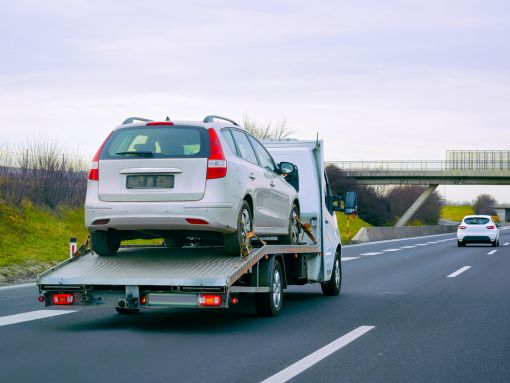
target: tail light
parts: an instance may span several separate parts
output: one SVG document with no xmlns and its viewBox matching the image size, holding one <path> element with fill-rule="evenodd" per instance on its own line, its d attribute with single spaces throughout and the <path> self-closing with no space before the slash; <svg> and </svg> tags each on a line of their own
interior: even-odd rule
<svg viewBox="0 0 510 383">
<path fill-rule="evenodd" d="M 74 303 L 74 298 L 73 294 L 67 293 L 61 293 L 59 294 L 54 294 L 52 298 L 52 300 L 53 304 L 58 305 L 70 305 Z"/>
<path fill-rule="evenodd" d="M 174 123 L 169 121 L 161 121 L 163 122 L 152 121 L 147 123 L 146 126 L 152 126 L 163 125 L 170 126 L 174 125 Z"/>
<path fill-rule="evenodd" d="M 462 230 L 467 228 L 467 226 L 462 225 L 457 228 Z"/>
<path fill-rule="evenodd" d="M 207 179 L 211 179 L 222 178 L 226 176 L 227 172 L 227 163 L 225 159 L 221 144 L 217 134 L 213 127 L 208 129 L 209 134 L 210 154 L 208 160 Z"/>
<path fill-rule="evenodd" d="M 486 227 L 486 228 L 491 230 L 495 229 L 495 226 L 491 225 L 487 226 Z"/>
<path fill-rule="evenodd" d="M 111 132 L 101 145 L 94 156 L 91 162 L 89 171 L 88 175 L 88 179 L 90 180 L 97 181 L 99 180 L 99 156 L 102 149 L 108 139 L 111 135 L 112 134 Z"/>
<path fill-rule="evenodd" d="M 206 294 L 200 294 L 199 297 L 199 304 L 202 306 L 209 306 L 216 307 L 221 305 L 222 301 L 222 299 L 220 295 Z"/>
<path fill-rule="evenodd" d="M 205 220 L 196 218 L 186 218 L 185 220 L 190 224 L 207 224 L 209 223 Z"/>
</svg>

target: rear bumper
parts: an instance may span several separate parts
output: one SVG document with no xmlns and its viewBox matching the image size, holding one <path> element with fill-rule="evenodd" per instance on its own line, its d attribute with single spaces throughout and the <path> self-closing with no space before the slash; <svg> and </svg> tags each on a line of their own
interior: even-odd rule
<svg viewBox="0 0 510 383">
<path fill-rule="evenodd" d="M 113 203 L 85 204 L 85 225 L 90 232 L 109 229 L 124 230 L 177 230 L 200 231 L 209 231 L 221 233 L 230 233 L 235 231 L 237 227 L 237 216 L 238 206 L 231 202 L 201 203 L 197 202 L 193 203 L 135 203 Z M 187 217 L 207 221 L 207 224 L 191 224 L 186 221 Z M 98 220 L 110 220 L 105 224 L 93 224 Z"/>
<path fill-rule="evenodd" d="M 498 238 L 497 233 L 493 234 L 489 234 L 483 233 L 485 234 L 457 234 L 457 238 L 459 242 L 482 243 L 489 243 L 494 241 Z"/>
</svg>

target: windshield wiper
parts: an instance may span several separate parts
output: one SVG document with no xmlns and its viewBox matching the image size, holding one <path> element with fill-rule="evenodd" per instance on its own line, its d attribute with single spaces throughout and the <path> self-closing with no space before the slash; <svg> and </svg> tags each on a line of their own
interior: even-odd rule
<svg viewBox="0 0 510 383">
<path fill-rule="evenodd" d="M 116 155 L 131 155 L 143 157 L 154 157 L 154 153 L 150 151 L 127 151 L 123 152 L 117 152 Z"/>
</svg>

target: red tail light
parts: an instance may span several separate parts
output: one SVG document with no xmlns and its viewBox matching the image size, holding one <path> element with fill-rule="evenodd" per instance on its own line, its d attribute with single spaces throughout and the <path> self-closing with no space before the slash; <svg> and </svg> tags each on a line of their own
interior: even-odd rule
<svg viewBox="0 0 510 383">
<path fill-rule="evenodd" d="M 70 305 L 74 303 L 74 298 L 73 294 L 66 293 L 62 293 L 60 294 L 54 294 L 52 298 L 52 300 L 53 304 L 58 305 Z"/>
<path fill-rule="evenodd" d="M 202 306 L 220 306 L 222 302 L 222 299 L 220 295 L 206 294 L 200 294 L 199 297 L 199 304 Z"/>
<path fill-rule="evenodd" d="M 216 132 L 212 127 L 208 129 L 209 134 L 210 152 L 208 162 L 207 175 L 207 179 L 213 179 L 225 177 L 227 173 L 227 163 L 225 159 L 221 144 Z"/>
<path fill-rule="evenodd" d="M 108 139 L 111 135 L 113 133 L 110 133 L 101 145 L 92 159 L 88 175 L 88 179 L 90 180 L 97 181 L 99 180 L 99 156 L 102 149 Z"/>
<path fill-rule="evenodd" d="M 186 218 L 185 220 L 190 224 L 208 224 L 208 222 L 202 219 L 192 218 Z"/>
<path fill-rule="evenodd" d="M 160 122 L 152 121 L 153 122 L 149 122 L 145 125 L 147 126 L 164 125 L 170 126 L 174 125 L 174 123 L 169 121 L 164 121 Z"/>
<path fill-rule="evenodd" d="M 496 228 L 494 227 L 496 226 L 490 225 L 488 226 L 486 226 L 486 228 L 491 230 Z"/>
<path fill-rule="evenodd" d="M 462 230 L 467 228 L 467 226 L 464 226 L 462 225 L 457 228 Z"/>
</svg>

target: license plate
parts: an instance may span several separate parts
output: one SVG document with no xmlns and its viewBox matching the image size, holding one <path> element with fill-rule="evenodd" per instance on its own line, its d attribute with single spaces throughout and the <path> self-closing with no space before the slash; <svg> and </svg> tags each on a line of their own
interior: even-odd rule
<svg viewBox="0 0 510 383">
<path fill-rule="evenodd" d="M 126 181 L 126 189 L 157 189 L 174 188 L 174 175 L 128 175 Z"/>
</svg>

